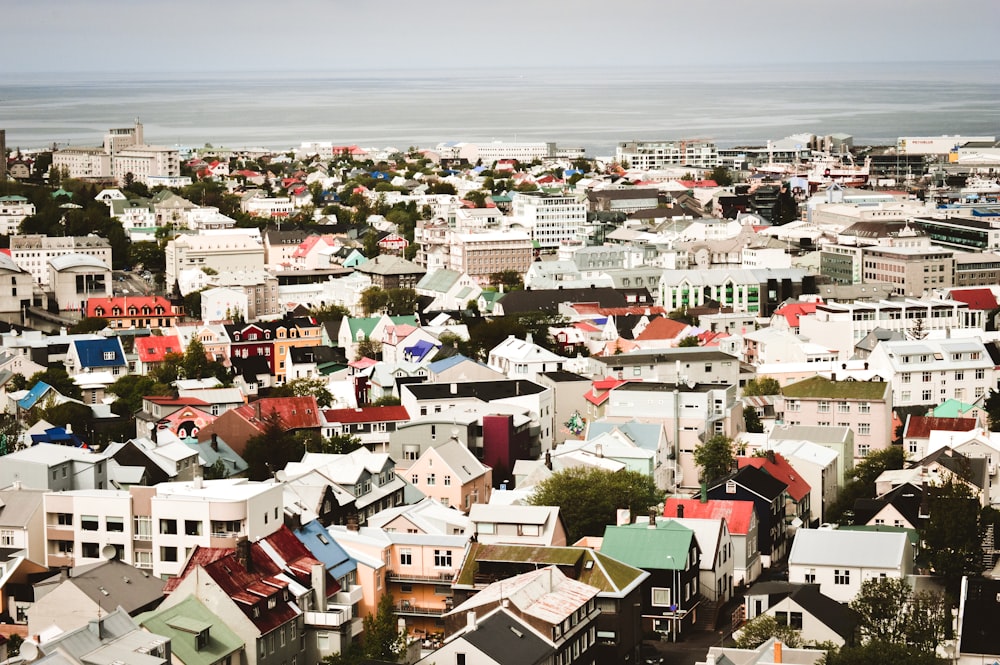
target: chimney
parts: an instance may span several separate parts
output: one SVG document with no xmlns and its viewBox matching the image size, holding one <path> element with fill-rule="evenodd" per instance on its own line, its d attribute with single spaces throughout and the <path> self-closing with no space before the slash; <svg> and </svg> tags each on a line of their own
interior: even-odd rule
<svg viewBox="0 0 1000 665">
<path fill-rule="evenodd" d="M 708 502 L 707 491 L 707 482 L 703 481 L 700 484 L 700 503 L 704 504 Z"/>
<path fill-rule="evenodd" d="M 474 610 L 471 610 L 466 613 L 467 623 L 467 632 L 471 632 L 477 630 L 477 618 L 476 614 Z"/>
<path fill-rule="evenodd" d="M 684 508 L 683 504 L 678 504 L 677 507 L 677 518 L 683 518 L 684 516 Z"/>
<path fill-rule="evenodd" d="M 773 464 L 777 463 L 776 462 L 776 458 L 775 453 L 773 450 L 767 450 L 766 453 L 766 457 L 769 462 Z"/>
<path fill-rule="evenodd" d="M 598 458 L 603 458 L 603 446 L 600 442 L 595 445 L 595 452 Z"/>
<path fill-rule="evenodd" d="M 245 536 L 239 538 L 236 543 L 235 554 L 238 561 L 248 572 L 251 572 L 253 567 L 249 540 Z"/>
<path fill-rule="evenodd" d="M 101 618 L 89 620 L 88 625 L 89 632 L 96 636 L 98 640 L 103 640 L 103 625 L 105 619 Z"/>
<path fill-rule="evenodd" d="M 72 434 L 72 424 L 68 422 L 65 426 L 65 430 L 67 434 Z"/>
<path fill-rule="evenodd" d="M 321 563 L 314 563 L 311 568 L 311 580 L 314 597 L 314 606 L 316 610 L 321 612 L 326 611 L 327 607 L 326 572 L 324 565 Z"/>
<path fill-rule="evenodd" d="M 551 452 L 547 449 L 545 453 L 544 464 L 547 469 L 552 470 Z"/>
<path fill-rule="evenodd" d="M 782 663 L 782 642 L 775 640 L 774 645 L 774 664 L 779 665 Z"/>
<path fill-rule="evenodd" d="M 356 515 L 350 515 L 347 520 L 347 525 L 348 530 L 357 532 L 359 529 L 359 525 L 358 520 Z"/>
<path fill-rule="evenodd" d="M 211 446 L 212 450 L 217 452 L 219 450 L 218 441 L 218 437 L 216 433 L 212 433 L 211 438 Z"/>
<path fill-rule="evenodd" d="M 648 528 L 652 529 L 656 529 L 656 511 L 651 508 L 648 512 Z"/>
</svg>

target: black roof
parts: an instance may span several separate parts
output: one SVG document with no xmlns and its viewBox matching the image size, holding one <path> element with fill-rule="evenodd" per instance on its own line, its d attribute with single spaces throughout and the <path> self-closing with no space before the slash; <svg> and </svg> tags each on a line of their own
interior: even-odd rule
<svg viewBox="0 0 1000 665">
<path fill-rule="evenodd" d="M 855 524 L 865 524 L 887 505 L 892 505 L 914 528 L 923 522 L 919 515 L 923 492 L 921 488 L 910 483 L 905 483 L 878 498 L 867 498 L 857 499 L 854 506 Z"/>
<path fill-rule="evenodd" d="M 462 638 L 501 665 L 532 665 L 542 661 L 553 654 L 553 648 L 534 634 L 533 630 L 519 621 L 505 610 L 501 609 L 479 622 L 475 630 L 465 633 Z"/>
<path fill-rule="evenodd" d="M 588 378 L 575 373 L 563 370 L 543 372 L 539 374 L 544 376 L 557 383 L 564 382 L 589 382 L 592 380 Z"/>
<path fill-rule="evenodd" d="M 853 642 L 855 631 L 859 621 L 859 615 L 847 606 L 821 593 L 819 584 L 806 584 L 781 581 L 755 583 L 748 591 L 746 595 L 769 595 L 768 608 L 787 597 L 839 635 L 849 644 Z"/>
<path fill-rule="evenodd" d="M 474 382 L 406 384 L 405 389 L 410 391 L 418 400 L 436 400 L 452 398 L 476 398 L 487 402 L 500 399 L 538 394 L 547 389 L 529 380 L 513 380 L 485 381 Z"/>
<path fill-rule="evenodd" d="M 341 347 L 334 347 L 322 345 L 308 347 L 289 347 L 289 354 L 293 362 L 298 363 L 336 363 L 347 364 L 348 360 L 344 351 Z"/>
<path fill-rule="evenodd" d="M 624 295 L 615 289 L 607 287 L 597 288 L 551 289 L 537 290 L 520 290 L 508 292 L 498 301 L 502 306 L 505 315 L 542 311 L 551 312 L 557 311 L 560 304 L 567 302 L 597 302 L 600 307 L 627 307 L 628 304 Z"/>
<path fill-rule="evenodd" d="M 962 606 L 960 610 L 961 621 L 959 639 L 959 650 L 961 654 L 984 654 L 993 657 L 1000 654 L 997 637 L 997 618 L 1000 614 L 1000 580 L 968 577 L 963 582 Z"/>
<path fill-rule="evenodd" d="M 771 501 L 779 497 L 787 488 L 786 484 L 754 466 L 748 465 L 718 481 L 709 489 L 715 489 L 719 487 L 724 487 L 727 482 L 731 480 L 750 491 Z"/>
<path fill-rule="evenodd" d="M 251 383 L 256 382 L 258 376 L 267 375 L 271 374 L 270 366 L 267 358 L 263 356 L 258 356 L 243 358 L 234 355 L 231 359 L 232 366 L 236 373 L 242 375 L 245 380 Z"/>
</svg>

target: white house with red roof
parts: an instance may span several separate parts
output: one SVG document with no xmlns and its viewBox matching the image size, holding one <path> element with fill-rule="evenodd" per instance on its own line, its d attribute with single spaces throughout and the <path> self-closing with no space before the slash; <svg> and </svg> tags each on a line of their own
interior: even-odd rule
<svg viewBox="0 0 1000 665">
<path fill-rule="evenodd" d="M 181 345 L 178 335 L 151 335 L 136 338 L 134 344 L 137 359 L 135 373 L 141 375 L 145 375 L 162 363 L 168 354 L 183 354 L 185 350 Z"/>
<path fill-rule="evenodd" d="M 108 319 L 108 327 L 117 330 L 143 328 L 159 329 L 171 326 L 183 315 L 183 309 L 160 296 L 125 296 L 121 297 L 88 298 L 86 311 L 88 317 Z"/>
<path fill-rule="evenodd" d="M 660 316 L 651 319 L 645 327 L 634 339 L 638 347 L 645 350 L 677 347 L 682 339 L 696 334 L 696 330 L 687 324 L 666 317 Z"/>
<path fill-rule="evenodd" d="M 356 408 L 326 409 L 321 412 L 322 422 L 321 433 L 324 438 L 343 435 L 356 437 L 373 452 L 387 452 L 390 435 L 400 423 L 409 422 L 410 416 L 404 406 L 370 406 Z"/>
<path fill-rule="evenodd" d="M 799 332 L 799 321 L 801 316 L 815 314 L 816 308 L 818 304 L 823 304 L 821 300 L 817 302 L 789 302 L 776 309 L 770 320 L 770 328 L 777 330 L 787 330 L 797 335 Z"/>
<path fill-rule="evenodd" d="M 330 233 L 321 235 L 310 235 L 292 252 L 290 268 L 298 270 L 309 270 L 325 268 L 329 268 L 333 262 L 331 259 L 342 246 L 341 241 Z"/>
<path fill-rule="evenodd" d="M 753 502 L 729 500 L 688 499 L 667 497 L 664 508 L 664 516 L 700 519 L 720 519 L 725 521 L 732 541 L 733 569 L 733 585 L 752 584 L 762 573 L 762 565 L 758 543 L 758 522 Z"/>
</svg>

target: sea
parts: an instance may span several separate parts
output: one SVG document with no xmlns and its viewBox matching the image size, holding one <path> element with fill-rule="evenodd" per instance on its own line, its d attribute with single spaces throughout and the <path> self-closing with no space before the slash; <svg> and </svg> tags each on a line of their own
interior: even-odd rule
<svg viewBox="0 0 1000 665">
<path fill-rule="evenodd" d="M 107 129 L 143 121 L 147 143 L 195 148 L 210 144 L 216 147 L 289 149 L 311 140 L 380 148 L 431 147 L 443 141 L 552 141 L 563 147 L 583 147 L 589 156 L 611 156 L 618 141 L 705 138 L 724 146 L 759 145 L 797 133 L 849 133 L 857 145 L 894 143 L 899 136 L 1000 135 L 1000 62 L 815 64 L 647 67 L 621 56 L 603 67 L 474 68 L 435 70 L 304 72 L 290 66 L 285 72 L 7 73 L 0 85 L 0 128 L 6 130 L 9 149 L 99 145 Z"/>
</svg>

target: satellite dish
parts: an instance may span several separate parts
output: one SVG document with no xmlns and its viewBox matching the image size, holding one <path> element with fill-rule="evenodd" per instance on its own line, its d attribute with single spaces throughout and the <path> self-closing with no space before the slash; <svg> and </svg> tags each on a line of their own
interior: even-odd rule
<svg viewBox="0 0 1000 665">
<path fill-rule="evenodd" d="M 283 470 L 278 470 L 274 475 L 275 480 L 279 482 L 286 482 L 288 478 L 287 473 Z"/>
<path fill-rule="evenodd" d="M 102 558 L 109 561 L 117 558 L 117 550 L 114 545 L 108 544 L 103 546 L 100 551 Z"/>
<path fill-rule="evenodd" d="M 38 645 L 33 640 L 24 640 L 20 647 L 20 655 L 24 661 L 30 662 L 36 660 L 39 655 Z"/>
</svg>

